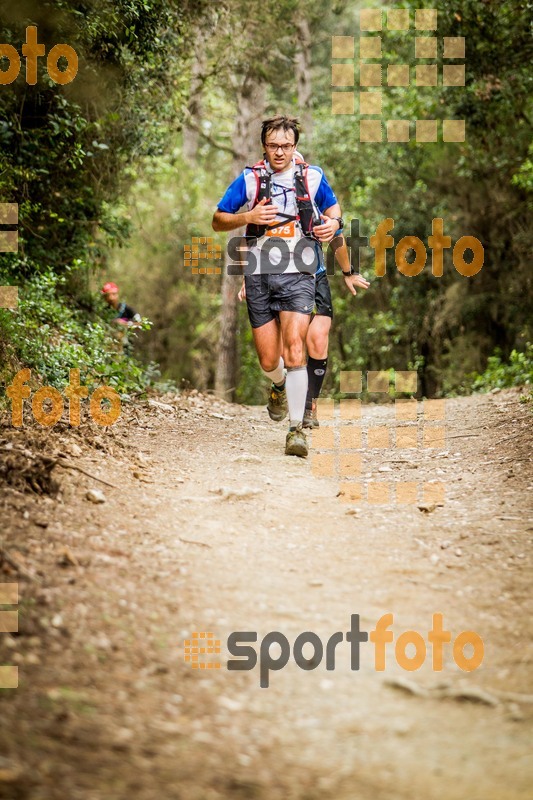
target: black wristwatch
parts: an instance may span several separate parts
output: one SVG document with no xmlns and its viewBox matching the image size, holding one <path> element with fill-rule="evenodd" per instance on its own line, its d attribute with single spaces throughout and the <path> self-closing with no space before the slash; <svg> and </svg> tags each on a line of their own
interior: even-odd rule
<svg viewBox="0 0 533 800">
<path fill-rule="evenodd" d="M 337 232 L 338 234 L 344 227 L 344 221 L 342 217 L 335 217 L 334 219 L 338 221 L 339 223 L 339 228 Z"/>
</svg>

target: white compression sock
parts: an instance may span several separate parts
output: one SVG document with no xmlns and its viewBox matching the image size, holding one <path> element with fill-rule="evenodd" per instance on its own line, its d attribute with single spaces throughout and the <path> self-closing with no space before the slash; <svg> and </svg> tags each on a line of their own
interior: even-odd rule
<svg viewBox="0 0 533 800">
<path fill-rule="evenodd" d="M 287 400 L 289 409 L 289 413 L 290 427 L 295 427 L 302 423 L 308 386 L 307 366 L 300 366 L 302 367 L 287 368 L 286 387 Z"/>
<path fill-rule="evenodd" d="M 270 380 L 276 385 L 280 386 L 285 382 L 284 363 L 283 358 L 280 357 L 279 363 L 275 370 L 269 372 L 262 370 L 266 377 Z"/>
</svg>

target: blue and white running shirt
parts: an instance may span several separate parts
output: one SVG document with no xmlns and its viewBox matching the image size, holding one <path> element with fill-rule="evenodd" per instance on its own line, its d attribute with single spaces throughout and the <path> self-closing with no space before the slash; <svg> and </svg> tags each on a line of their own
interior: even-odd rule
<svg viewBox="0 0 533 800">
<path fill-rule="evenodd" d="M 231 184 L 217 206 L 220 211 L 235 214 L 246 204 L 251 211 L 255 200 L 257 188 L 255 175 L 250 168 L 246 168 Z M 294 157 L 293 164 L 284 172 L 274 172 L 266 160 L 265 167 L 271 175 L 271 199 L 273 204 L 277 205 L 280 212 L 295 217 L 298 213 L 294 187 Z M 317 166 L 309 166 L 307 173 L 307 181 L 310 195 L 321 213 L 336 203 L 337 199 L 326 178 L 322 169 Z M 268 231 L 250 250 L 256 257 L 256 265 L 255 274 L 259 273 L 260 251 L 268 235 L 281 236 L 287 244 L 291 253 L 303 235 L 299 221 L 288 222 L 285 217 L 281 216 L 274 221 L 279 223 L 275 231 Z M 303 249 L 302 258 L 305 263 L 311 264 L 317 255 L 319 260 L 317 274 L 325 270 L 322 251 L 319 245 L 315 244 L 314 251 L 311 247 Z M 281 252 L 274 247 L 270 253 L 271 263 L 275 264 L 281 262 Z M 285 271 L 291 273 L 299 272 L 292 257 Z"/>
</svg>

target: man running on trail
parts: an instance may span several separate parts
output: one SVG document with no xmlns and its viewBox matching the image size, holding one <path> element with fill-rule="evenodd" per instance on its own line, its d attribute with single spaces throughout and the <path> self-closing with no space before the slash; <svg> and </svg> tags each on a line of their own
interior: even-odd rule
<svg viewBox="0 0 533 800">
<path fill-rule="evenodd" d="M 315 301 L 315 275 L 317 264 L 322 263 L 320 242 L 331 240 L 340 228 L 340 222 L 334 212 L 339 209 L 336 198 L 321 169 L 297 163 L 294 153 L 299 136 L 298 121 L 290 117 L 278 116 L 262 122 L 261 141 L 265 149 L 265 159 L 252 168 L 246 168 L 230 186 L 219 203 L 212 222 L 214 231 L 231 231 L 247 225 L 248 265 L 256 264 L 253 274 L 245 274 L 246 300 L 256 348 L 263 373 L 273 382 L 267 410 L 272 419 L 283 420 L 288 404 L 290 429 L 287 435 L 285 454 L 304 457 L 308 455 L 308 444 L 302 425 L 308 386 L 305 352 L 305 342 Z M 267 242 L 272 235 L 287 244 L 288 262 L 286 266 L 280 248 L 276 254 L 274 242 Z M 246 202 L 249 211 L 237 213 Z M 305 246 L 298 249 L 298 243 L 305 237 Z M 295 260 L 295 249 L 300 256 Z M 282 272 L 275 268 L 285 266 Z"/>
<path fill-rule="evenodd" d="M 331 294 L 327 273 L 323 263 L 317 270 L 315 288 L 315 306 L 306 339 L 306 345 L 308 356 L 307 364 L 308 382 L 308 388 L 302 427 L 307 428 L 320 427 L 317 415 L 317 402 L 324 380 L 328 362 L 329 335 L 332 322 L 333 312 Z M 368 288 L 370 284 L 363 276 L 352 271 L 346 242 L 342 234 L 338 233 L 332 241 L 331 245 L 344 276 L 345 283 L 350 292 L 355 296 L 357 292 L 355 287 Z M 246 298 L 245 278 L 238 294 L 240 302 Z"/>
<path fill-rule="evenodd" d="M 327 370 L 329 338 L 333 314 L 331 293 L 325 265 L 323 259 L 316 269 L 315 294 L 315 306 L 306 337 L 308 385 L 303 422 L 303 428 L 319 427 L 317 415 L 317 403 Z M 355 296 L 357 292 L 355 287 L 368 288 L 370 284 L 364 277 L 357 273 L 353 272 L 345 239 L 342 233 L 343 224 L 340 207 L 337 203 L 330 211 L 338 219 L 341 226 L 330 243 L 343 274 L 345 283 L 349 291 Z M 240 302 L 246 298 L 245 277 L 238 295 Z M 296 149 L 294 155 L 304 161 L 303 156 Z M 270 390 L 275 391 L 274 387 Z"/>
</svg>

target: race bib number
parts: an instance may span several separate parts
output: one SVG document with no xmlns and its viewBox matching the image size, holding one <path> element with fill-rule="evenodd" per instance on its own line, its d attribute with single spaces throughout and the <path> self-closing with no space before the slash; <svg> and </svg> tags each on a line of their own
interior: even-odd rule
<svg viewBox="0 0 533 800">
<path fill-rule="evenodd" d="M 293 238 L 295 235 L 295 225 L 294 221 L 290 221 L 290 222 L 280 225 L 274 228 L 270 229 L 265 232 L 265 235 L 271 237 L 277 237 L 287 239 Z"/>
</svg>

